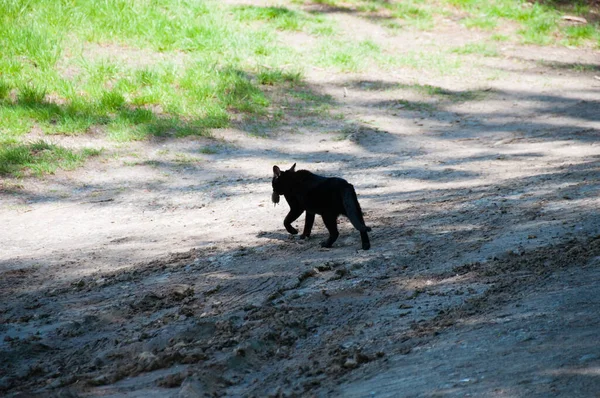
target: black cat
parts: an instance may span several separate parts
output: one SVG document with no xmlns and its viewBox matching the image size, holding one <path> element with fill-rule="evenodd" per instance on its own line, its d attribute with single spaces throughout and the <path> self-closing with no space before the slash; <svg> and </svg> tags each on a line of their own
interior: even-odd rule
<svg viewBox="0 0 600 398">
<path fill-rule="evenodd" d="M 273 191 L 272 198 L 273 203 L 278 204 L 280 195 L 284 196 L 290 207 L 290 211 L 284 219 L 284 226 L 289 233 L 294 235 L 299 233 L 291 224 L 306 210 L 304 231 L 300 237 L 303 239 L 310 236 L 312 227 L 314 222 L 315 214 L 320 214 L 330 234 L 329 238 L 320 244 L 324 247 L 331 247 L 338 237 L 337 219 L 340 214 L 348 217 L 354 227 L 360 232 L 362 243 L 362 249 L 367 250 L 371 247 L 367 232 L 372 229 L 365 225 L 361 208 L 358 202 L 354 187 L 345 180 L 340 178 L 328 178 L 316 175 L 306 170 L 295 171 L 295 163 L 288 171 L 281 171 L 277 165 L 273 167 L 274 176 L 272 182 Z"/>
</svg>

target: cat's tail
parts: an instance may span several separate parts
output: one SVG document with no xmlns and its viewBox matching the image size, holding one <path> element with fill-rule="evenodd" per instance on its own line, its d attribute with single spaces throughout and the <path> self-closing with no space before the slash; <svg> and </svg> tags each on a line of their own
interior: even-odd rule
<svg viewBox="0 0 600 398">
<path fill-rule="evenodd" d="M 343 193 L 343 204 L 346 211 L 346 215 L 356 229 L 362 233 L 371 231 L 371 228 L 365 225 L 362 210 L 358 201 L 356 193 L 353 186 L 349 183 L 348 186 Z"/>
</svg>

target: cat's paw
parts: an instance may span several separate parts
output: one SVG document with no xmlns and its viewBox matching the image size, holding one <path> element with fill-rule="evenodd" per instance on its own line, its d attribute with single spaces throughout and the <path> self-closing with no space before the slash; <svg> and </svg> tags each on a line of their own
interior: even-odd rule
<svg viewBox="0 0 600 398">
<path fill-rule="evenodd" d="M 370 247 L 370 243 L 366 242 L 368 243 L 363 243 L 362 245 L 362 249 L 365 250 L 369 250 L 371 246 Z"/>
<path fill-rule="evenodd" d="M 320 243 L 321 247 L 327 248 L 331 248 L 332 246 L 332 244 L 327 240 L 325 240 Z"/>
<path fill-rule="evenodd" d="M 297 235 L 298 234 L 298 230 L 292 227 L 286 227 L 286 229 L 289 233 L 293 235 Z"/>
<path fill-rule="evenodd" d="M 310 235 L 301 234 L 299 237 L 301 239 L 309 239 L 310 237 Z"/>
</svg>

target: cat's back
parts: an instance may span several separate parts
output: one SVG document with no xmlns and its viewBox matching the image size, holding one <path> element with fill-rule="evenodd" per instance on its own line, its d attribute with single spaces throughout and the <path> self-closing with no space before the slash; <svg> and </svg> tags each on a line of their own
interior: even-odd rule
<svg viewBox="0 0 600 398">
<path fill-rule="evenodd" d="M 315 174 L 307 170 L 300 170 L 295 173 L 295 178 L 296 188 L 300 188 L 299 190 L 303 193 L 311 195 L 328 195 L 341 193 L 346 187 L 353 187 L 345 179 L 338 177 L 326 177 Z"/>
<path fill-rule="evenodd" d="M 328 178 L 313 173 L 307 170 L 300 170 L 295 173 L 295 178 L 298 183 L 303 183 L 309 185 L 314 185 L 319 184 L 325 182 Z"/>
<path fill-rule="evenodd" d="M 340 193 L 344 191 L 348 186 L 352 187 L 345 179 L 337 177 L 326 177 L 313 174 L 309 172 L 312 176 L 305 176 L 312 182 L 306 185 L 308 186 L 313 194 L 318 194 L 335 195 Z"/>
</svg>

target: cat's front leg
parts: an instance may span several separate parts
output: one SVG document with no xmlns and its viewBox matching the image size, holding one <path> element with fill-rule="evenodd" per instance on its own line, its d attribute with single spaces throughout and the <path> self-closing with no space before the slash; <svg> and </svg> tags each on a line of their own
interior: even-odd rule
<svg viewBox="0 0 600 398">
<path fill-rule="evenodd" d="M 303 210 L 301 209 L 295 208 L 291 208 L 290 211 L 284 220 L 284 226 L 289 233 L 293 235 L 294 235 L 298 234 L 298 230 L 294 228 L 291 224 L 293 222 L 302 214 Z"/>
<path fill-rule="evenodd" d="M 303 232 L 300 236 L 301 239 L 309 238 L 310 236 L 313 225 L 314 224 L 315 214 L 311 213 L 310 214 L 307 210 L 305 217 L 305 224 Z"/>
</svg>

